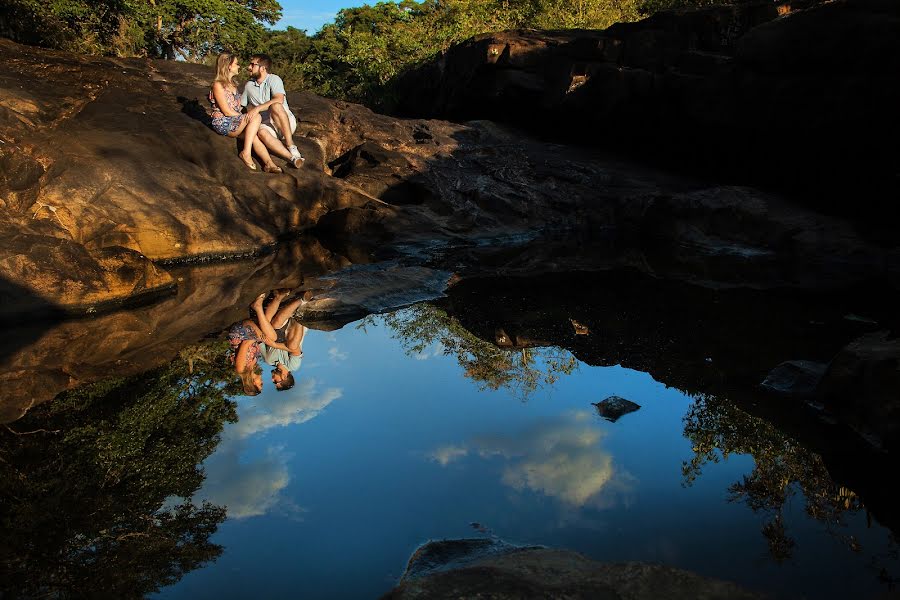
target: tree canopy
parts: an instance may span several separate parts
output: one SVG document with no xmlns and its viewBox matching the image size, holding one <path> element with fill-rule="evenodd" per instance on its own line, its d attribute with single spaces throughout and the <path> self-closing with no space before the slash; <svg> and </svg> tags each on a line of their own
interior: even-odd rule
<svg viewBox="0 0 900 600">
<path fill-rule="evenodd" d="M 179 57 L 189 60 L 203 60 L 206 56 L 228 49 L 243 53 L 253 52 L 260 44 L 265 33 L 264 24 L 273 25 L 281 18 L 281 5 L 275 0 L 6 0 L 0 8 L 0 33 L 18 41 L 90 54 L 111 54 L 121 56 Z"/>
</svg>

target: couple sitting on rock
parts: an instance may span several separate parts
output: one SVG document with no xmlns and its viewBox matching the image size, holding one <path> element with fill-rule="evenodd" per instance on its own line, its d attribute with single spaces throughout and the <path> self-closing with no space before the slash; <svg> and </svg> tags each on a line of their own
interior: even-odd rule
<svg viewBox="0 0 900 600">
<path fill-rule="evenodd" d="M 279 76 L 269 73 L 272 59 L 262 54 L 253 55 L 247 67 L 250 77 L 240 94 L 235 78 L 241 68 L 236 56 L 228 52 L 223 52 L 217 58 L 215 79 L 212 83 L 209 99 L 211 107 L 212 128 L 219 134 L 235 138 L 243 136 L 244 142 L 239 156 L 248 168 L 257 170 L 251 152 L 256 152 L 267 173 L 281 173 L 282 169 L 273 162 L 270 152 L 289 161 L 295 168 L 299 168 L 304 160 L 291 138 L 297 126 L 296 118 L 289 109 L 283 82 Z M 242 107 L 246 107 L 246 113 L 241 112 Z"/>
<path fill-rule="evenodd" d="M 230 356 L 236 372 L 241 379 L 246 395 L 255 396 L 262 391 L 262 375 L 258 365 L 259 357 L 274 368 L 271 372 L 271 379 L 277 391 L 282 391 L 292 388 L 294 384 L 293 372 L 300 368 L 303 355 L 302 346 L 307 328 L 293 318 L 297 309 L 306 303 L 311 292 L 306 292 L 288 299 L 291 290 L 277 290 L 272 293 L 272 300 L 265 305 L 266 294 L 259 295 L 250 307 L 250 318 L 233 324 L 229 329 L 228 335 L 231 352 Z"/>
</svg>

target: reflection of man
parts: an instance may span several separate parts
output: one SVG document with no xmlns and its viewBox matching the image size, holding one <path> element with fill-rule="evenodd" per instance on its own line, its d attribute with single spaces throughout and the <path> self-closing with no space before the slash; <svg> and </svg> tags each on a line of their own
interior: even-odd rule
<svg viewBox="0 0 900 600">
<path fill-rule="evenodd" d="M 289 319 L 284 325 L 285 333 L 285 341 L 284 345 L 277 343 L 269 345 L 260 343 L 261 356 L 265 362 L 274 367 L 270 375 L 277 391 L 283 391 L 293 388 L 295 381 L 292 372 L 300 368 L 303 356 L 302 345 L 307 328 L 293 319 Z"/>
<path fill-rule="evenodd" d="M 297 168 L 301 166 L 303 157 L 293 142 L 292 136 L 297 127 L 296 119 L 288 105 L 283 81 L 279 76 L 269 73 L 271 66 L 271 58 L 264 54 L 254 54 L 247 67 L 251 78 L 244 87 L 241 102 L 243 106 L 259 107 L 262 120 L 258 135 L 267 148 L 273 153 L 288 160 Z"/>
</svg>

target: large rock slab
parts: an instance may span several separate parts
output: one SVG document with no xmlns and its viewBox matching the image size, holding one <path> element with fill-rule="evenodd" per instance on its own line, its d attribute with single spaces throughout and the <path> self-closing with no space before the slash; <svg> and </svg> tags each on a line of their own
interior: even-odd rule
<svg viewBox="0 0 900 600">
<path fill-rule="evenodd" d="M 578 598 L 602 600 L 654 600 L 658 599 L 749 600 L 764 597 L 727 582 L 706 578 L 687 571 L 665 566 L 634 562 L 613 564 L 596 562 L 572 551 L 538 548 L 518 548 L 508 545 L 498 550 L 496 542 L 477 540 L 446 540 L 428 543 L 417 551 L 410 563 L 410 567 L 398 586 L 382 597 L 393 599 L 432 598 L 436 599 L 477 598 L 507 599 L 522 598 Z M 432 564 L 423 573 L 416 558 L 422 554 L 447 556 L 444 570 Z"/>
</svg>

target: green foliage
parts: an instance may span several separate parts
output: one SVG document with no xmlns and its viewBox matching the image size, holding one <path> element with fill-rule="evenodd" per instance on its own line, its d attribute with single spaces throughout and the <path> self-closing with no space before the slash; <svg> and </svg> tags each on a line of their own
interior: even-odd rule
<svg viewBox="0 0 900 600">
<path fill-rule="evenodd" d="M 784 523 L 783 509 L 799 491 L 802 496 L 807 514 L 824 523 L 830 532 L 855 550 L 856 541 L 841 534 L 840 529 L 848 515 L 865 509 L 856 493 L 834 483 L 820 456 L 808 450 L 764 420 L 745 413 L 728 400 L 712 396 L 698 395 L 684 419 L 684 434 L 692 443 L 694 455 L 690 461 L 683 463 L 684 483 L 689 486 L 701 475 L 703 466 L 735 454 L 748 454 L 753 456 L 755 463 L 753 471 L 729 487 L 729 499 L 733 502 L 744 502 L 755 512 L 766 514 L 770 519 L 761 527 L 772 557 L 777 563 L 789 559 L 795 544 Z"/>
<path fill-rule="evenodd" d="M 390 82 L 404 71 L 477 34 L 525 27 L 554 29 L 577 28 L 604 28 L 616 22 L 635 20 L 641 16 L 639 0 L 426 0 L 420 3 L 409 0 L 342 9 L 335 20 L 311 37 L 298 30 L 268 32 L 262 48 L 275 59 L 275 72 L 282 76 L 290 88 L 304 88 L 323 95 L 361 102 L 377 107 L 389 105 L 392 93 Z"/>
<path fill-rule="evenodd" d="M 188 500 L 205 479 L 200 464 L 216 448 L 224 422 L 237 420 L 234 404 L 226 397 L 223 383 L 230 375 L 225 361 L 209 359 L 225 356 L 221 343 L 186 351 L 204 360 L 179 360 L 139 376 L 115 378 L 76 389 L 32 410 L 25 418 L 0 430 L 0 499 L 3 509 L 0 525 L 0 559 L 6 567 L 0 582 L 0 595 L 14 591 L 26 597 L 142 597 L 176 581 L 185 573 L 217 558 L 222 549 L 208 540 L 225 517 L 225 509 L 205 503 L 198 506 Z"/>
<path fill-rule="evenodd" d="M 143 55 L 173 58 L 177 55 L 190 60 L 200 60 L 223 49 L 232 49 L 240 53 L 250 53 L 259 46 L 265 31 L 262 24 L 274 24 L 281 17 L 281 6 L 276 0 L 51 0 L 7 0 L 0 10 L 0 32 L 17 40 L 82 53 L 127 56 Z"/>
<path fill-rule="evenodd" d="M 563 375 L 571 374 L 577 367 L 577 360 L 567 351 L 557 348 L 531 348 L 513 349 L 501 348 L 472 334 L 444 310 L 429 304 L 420 304 L 400 311 L 378 317 L 392 332 L 394 338 L 400 341 L 406 353 L 412 356 L 421 354 L 438 346 L 444 355 L 453 356 L 464 370 L 465 376 L 478 383 L 480 389 L 506 389 L 524 400 L 540 388 L 552 385 Z M 369 317 L 361 326 L 371 322 L 377 317 Z"/>
</svg>

